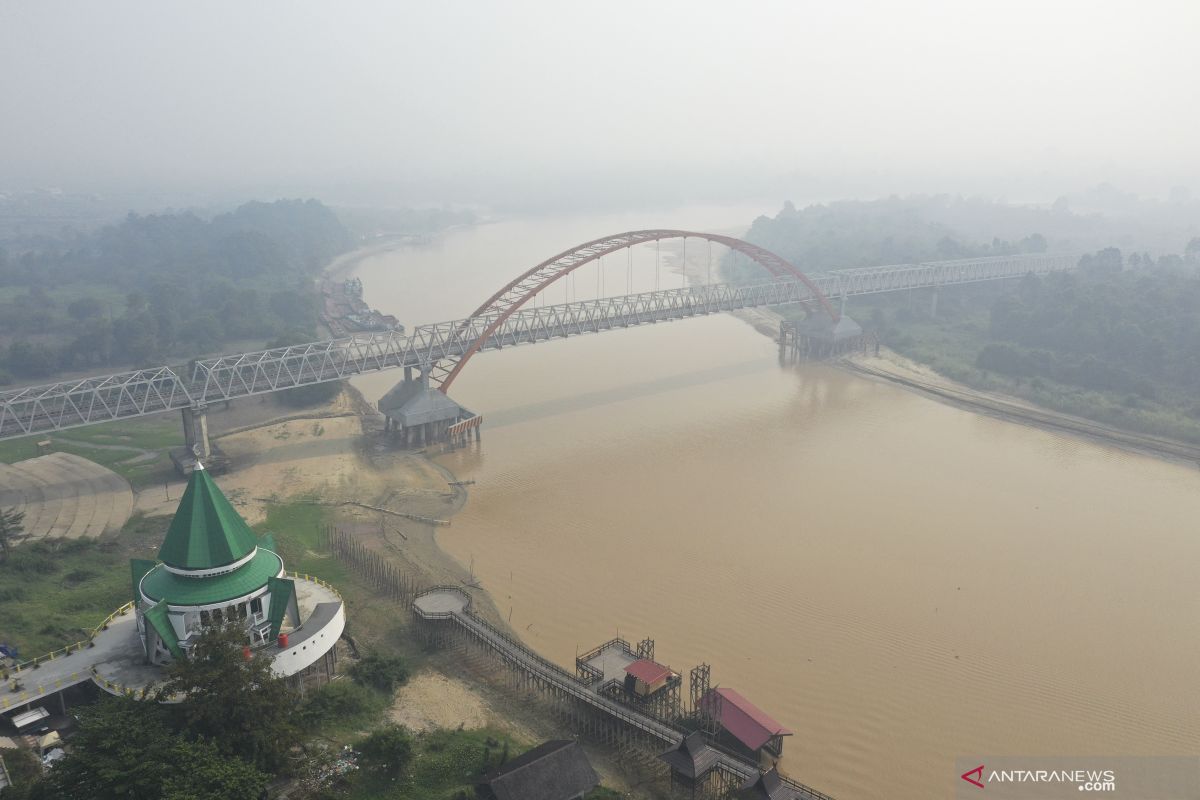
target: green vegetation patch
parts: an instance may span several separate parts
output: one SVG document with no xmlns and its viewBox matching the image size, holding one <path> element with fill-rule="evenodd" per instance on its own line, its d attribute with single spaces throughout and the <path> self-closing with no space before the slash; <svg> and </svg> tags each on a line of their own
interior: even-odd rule
<svg viewBox="0 0 1200 800">
<path fill-rule="evenodd" d="M 170 448 L 183 445 L 183 432 L 175 413 L 147 418 L 108 423 L 71 429 L 59 433 L 39 434 L 0 442 L 0 463 L 14 463 L 40 455 L 37 443 L 49 439 L 52 451 L 71 453 L 101 464 L 125 478 L 136 489 L 171 479 L 175 475 L 167 453 Z"/>
<path fill-rule="evenodd" d="M 37 657 L 83 639 L 110 613 L 129 600 L 130 595 L 128 562 L 129 552 L 124 542 L 78 539 L 27 543 L 16 547 L 0 566 L 0 641 L 18 648 L 22 659 Z"/>
<path fill-rule="evenodd" d="M 511 759 L 530 749 L 528 744 L 514 739 L 508 734 L 494 729 L 472 730 L 438 730 L 416 735 L 412 738 L 411 751 L 405 768 L 397 775 L 385 770 L 362 769 L 341 796 L 354 800 L 366 800 L 370 798 L 386 798 L 390 800 L 452 800 L 459 797 L 474 798 L 474 787 L 485 773 L 498 766 L 505 754 Z"/>
<path fill-rule="evenodd" d="M 379 723 L 391 702 L 392 693 L 382 692 L 349 680 L 334 681 L 309 694 L 299 710 L 299 721 L 302 728 L 307 734 L 320 736 L 338 742 L 348 742 L 356 733 Z"/>
</svg>

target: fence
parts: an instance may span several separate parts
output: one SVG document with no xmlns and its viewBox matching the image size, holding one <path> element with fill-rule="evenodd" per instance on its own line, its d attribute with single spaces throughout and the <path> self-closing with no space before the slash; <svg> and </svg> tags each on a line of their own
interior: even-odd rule
<svg viewBox="0 0 1200 800">
<path fill-rule="evenodd" d="M 330 525 L 324 528 L 324 534 L 327 545 L 335 557 L 346 562 L 387 596 L 404 604 L 410 603 L 424 589 L 411 575 L 407 575 L 395 565 L 388 562 L 378 553 L 366 547 L 345 532 L 335 526 Z"/>
<path fill-rule="evenodd" d="M 30 669 L 37 669 L 42 663 L 66 656 L 92 646 L 92 640 L 118 616 L 122 616 L 133 609 L 134 603 L 129 601 L 110 614 L 98 625 L 91 631 L 87 639 L 69 644 L 64 647 L 26 661 L 17 664 L 4 670 L 11 676 L 15 677 Z"/>
</svg>

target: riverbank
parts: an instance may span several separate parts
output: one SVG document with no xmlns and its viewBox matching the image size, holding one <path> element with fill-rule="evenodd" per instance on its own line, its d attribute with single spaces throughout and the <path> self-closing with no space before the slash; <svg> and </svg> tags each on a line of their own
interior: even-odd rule
<svg viewBox="0 0 1200 800">
<path fill-rule="evenodd" d="M 1184 441 L 1118 428 L 1075 415 L 1039 406 L 1015 396 L 975 388 L 951 379 L 924 365 L 886 348 L 881 348 L 878 356 L 855 355 L 835 361 L 835 365 L 868 379 L 887 382 L 955 407 L 996 418 L 1045 430 L 1062 432 L 1129 451 L 1191 466 L 1200 465 L 1200 446 Z M 734 315 L 765 336 L 776 340 L 783 316 L 768 308 L 738 310 Z M 702 266 L 690 260 L 684 267 L 691 283 L 703 282 L 704 276 Z"/>
<path fill-rule="evenodd" d="M 415 239 L 414 235 L 408 234 L 385 234 L 333 259 L 322 272 L 320 277 L 335 280 L 349 278 L 363 260 L 389 251 L 410 243 Z"/>
<path fill-rule="evenodd" d="M 883 347 L 879 356 L 855 356 L 838 361 L 839 366 L 869 379 L 886 381 L 959 408 L 982 414 L 1047 430 L 1063 432 L 1130 451 L 1188 465 L 1200 465 L 1200 447 L 1189 443 L 1118 429 L 1084 418 L 1039 407 L 1015 397 L 976 389 L 949 379 L 928 368 Z"/>
</svg>

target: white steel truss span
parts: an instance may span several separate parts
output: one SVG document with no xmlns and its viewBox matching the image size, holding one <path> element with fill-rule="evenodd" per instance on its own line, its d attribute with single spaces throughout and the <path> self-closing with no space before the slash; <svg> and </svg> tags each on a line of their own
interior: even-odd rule
<svg viewBox="0 0 1200 800">
<path fill-rule="evenodd" d="M 482 338 L 503 311 L 495 309 L 466 319 L 419 326 L 406 334 L 395 332 L 363 335 L 190 362 L 187 366 L 163 367 L 0 391 L 0 440 L 188 408 L 201 409 L 207 404 L 402 367 L 424 370 L 435 384 L 448 373 L 434 368 L 441 362 L 462 357 Z M 516 310 L 477 347 L 486 350 L 753 307 L 814 302 L 815 294 L 802 280 L 778 276 L 772 281 L 750 285 L 713 284 Z M 832 271 L 808 276 L 828 298 L 1003 279 L 1073 269 L 1079 259 L 1068 255 L 986 258 Z"/>
</svg>

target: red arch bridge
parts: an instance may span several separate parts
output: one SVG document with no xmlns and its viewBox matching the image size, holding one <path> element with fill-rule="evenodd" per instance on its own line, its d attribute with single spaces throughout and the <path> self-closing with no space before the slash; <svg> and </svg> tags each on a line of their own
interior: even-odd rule
<svg viewBox="0 0 1200 800">
<path fill-rule="evenodd" d="M 1079 259 L 1072 255 L 1021 255 L 835 270 L 807 275 L 773 252 L 733 237 L 689 231 L 659 229 L 629 232 L 597 239 L 558 254 L 515 278 L 464 319 L 417 326 L 408 332 L 390 331 L 194 361 L 185 366 L 167 366 L 0 391 L 0 440 L 171 411 L 183 411 L 189 444 L 199 436 L 208 452 L 202 414 L 208 404 L 397 368 L 421 374 L 423 382 L 445 392 L 475 353 L 511 346 L 762 306 L 801 304 L 836 323 L 840 316 L 835 304 L 848 296 L 1006 279 L 1072 269 Z M 578 269 L 609 254 L 649 242 L 695 238 L 722 245 L 764 267 L 770 279 L 743 285 L 705 284 L 542 306 L 531 305 L 528 301 Z"/>
</svg>

